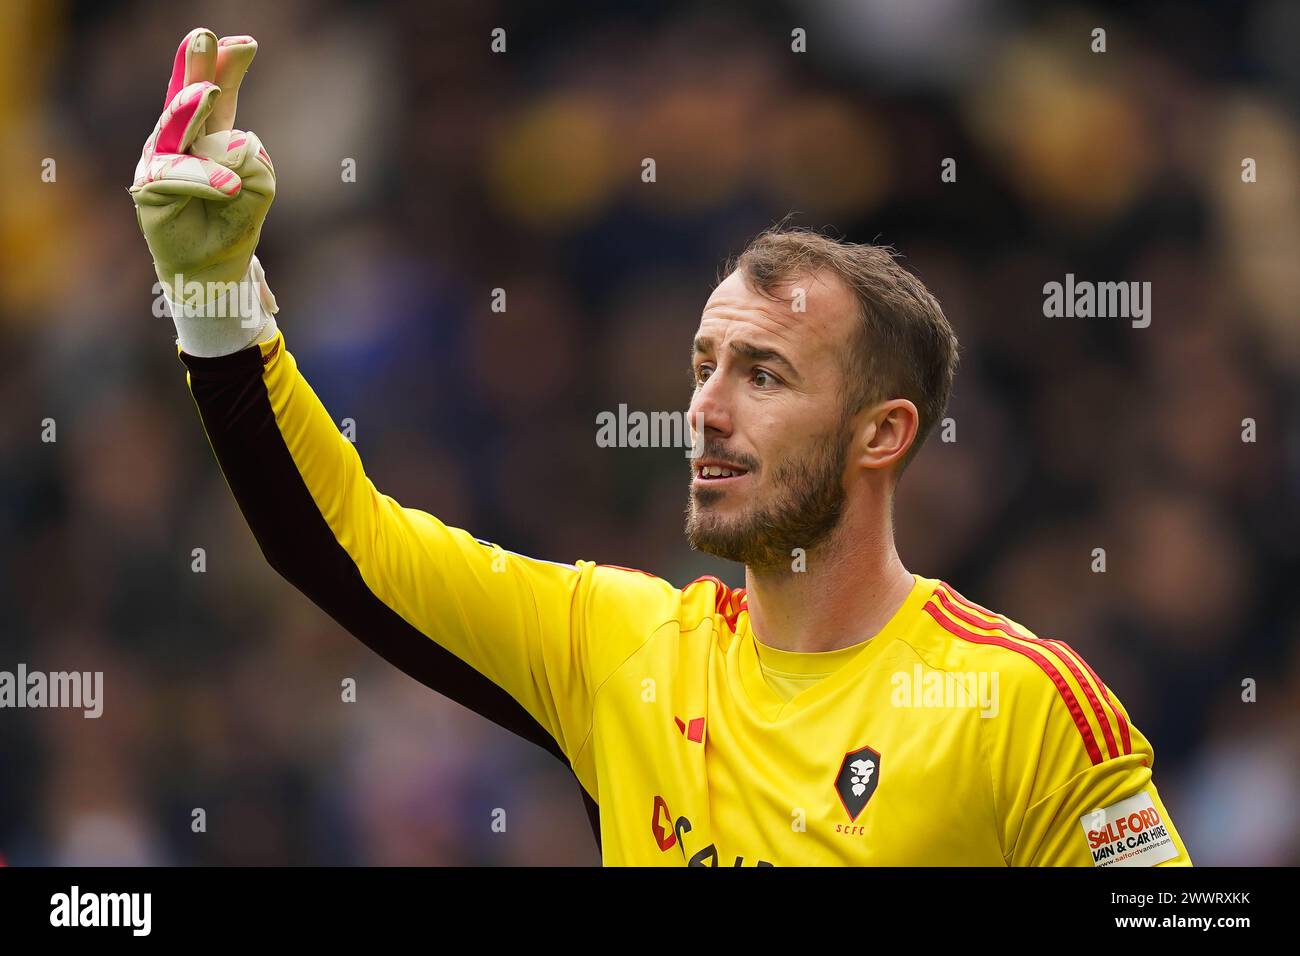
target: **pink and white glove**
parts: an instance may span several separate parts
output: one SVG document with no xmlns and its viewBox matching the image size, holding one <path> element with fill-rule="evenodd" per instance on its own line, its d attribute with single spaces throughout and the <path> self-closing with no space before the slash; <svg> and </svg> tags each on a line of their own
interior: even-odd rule
<svg viewBox="0 0 1300 956">
<path fill-rule="evenodd" d="M 254 253 L 275 191 L 275 171 L 257 134 L 233 129 L 240 84 L 258 48 L 252 36 L 217 37 L 210 29 L 195 28 L 183 39 L 178 49 L 162 115 L 145 144 L 129 192 L 176 324 L 180 346 L 189 354 L 204 356 L 225 354 L 274 337 L 276 305 Z"/>
</svg>

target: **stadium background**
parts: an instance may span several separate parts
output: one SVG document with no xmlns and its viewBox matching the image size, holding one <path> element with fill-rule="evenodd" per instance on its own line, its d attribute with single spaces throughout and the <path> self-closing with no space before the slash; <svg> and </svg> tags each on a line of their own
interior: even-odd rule
<svg viewBox="0 0 1300 956">
<path fill-rule="evenodd" d="M 1300 221 L 1295 5 L 1271 3 L 1025 4 L 974 0 L 610 5 L 410 3 L 227 3 L 6 3 L 0 6 L 0 342 L 0 668 L 104 670 L 105 716 L 58 711 L 0 711 L 0 855 L 13 864 L 179 863 L 590 864 L 598 861 L 572 776 L 546 755 L 421 687 L 367 652 L 265 566 L 216 468 L 187 392 L 168 320 L 151 317 L 153 272 L 125 187 L 161 104 L 174 46 L 193 24 L 256 35 L 261 47 L 241 97 L 238 125 L 259 131 L 277 165 L 280 189 L 260 246 L 289 346 L 335 418 L 354 418 L 361 457 L 381 491 L 519 552 L 643 567 L 681 584 L 708 571 L 738 585 L 741 571 L 692 554 L 680 535 L 687 476 L 678 451 L 598 449 L 594 416 L 604 409 L 683 409 L 688 400 L 687 345 L 721 259 L 780 216 L 895 245 L 939 297 L 964 342 L 952 445 L 932 439 L 901 488 L 897 525 L 904 563 L 1081 650 L 1156 746 L 1156 780 L 1197 864 L 1300 863 L 1300 616 L 1295 607 Z M 1082 279 L 1151 281 L 1154 322 L 1043 318 L 1041 286 L 1070 272 Z M 340 679 L 358 678 L 359 702 L 339 702 Z M 208 833 L 189 832 L 192 807 L 207 809 Z M 508 54 L 490 53 L 489 32 L 507 29 Z M 942 158 L 958 159 L 958 182 L 940 183 Z M 791 53 L 792 28 L 808 30 L 808 53 Z M 1106 54 L 1088 51 L 1096 26 L 1108 30 Z M 508 312 L 490 311 L 491 289 L 507 289 Z M 1258 183 L 1242 183 L 1242 158 L 1258 161 Z M 206 548 L 207 573 L 190 572 L 193 547 Z M 1258 680 L 1258 702 L 1241 702 L 1242 679 Z M 657 159 L 657 183 L 640 182 L 645 156 Z M 489 828 L 494 807 L 508 810 L 507 833 Z M 45 417 L 57 420 L 57 443 L 39 441 Z M 1107 573 L 1089 570 L 1095 547 L 1107 549 Z M 340 182 L 343 158 L 356 159 L 356 183 Z M 44 157 L 57 160 L 57 182 L 40 180 Z M 1245 417 L 1258 422 L 1258 442 L 1240 440 Z"/>
</svg>

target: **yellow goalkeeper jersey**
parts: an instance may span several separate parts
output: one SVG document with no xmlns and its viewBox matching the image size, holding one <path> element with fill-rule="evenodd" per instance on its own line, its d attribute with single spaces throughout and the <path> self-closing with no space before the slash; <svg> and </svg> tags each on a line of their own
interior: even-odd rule
<svg viewBox="0 0 1300 956">
<path fill-rule="evenodd" d="M 1153 751 L 1115 695 L 1078 654 L 966 599 L 941 581 L 918 576 L 903 605 L 883 629 L 858 646 L 823 655 L 760 654 L 742 591 L 709 577 L 680 588 L 644 572 L 583 562 L 557 563 L 516 555 L 378 492 L 277 334 L 272 340 L 226 357 L 181 356 L 204 427 L 231 490 L 271 566 L 358 638 L 414 678 L 550 751 L 575 773 L 607 865 L 675 866 L 802 865 L 1190 865 L 1190 859 L 1152 781 Z"/>
</svg>

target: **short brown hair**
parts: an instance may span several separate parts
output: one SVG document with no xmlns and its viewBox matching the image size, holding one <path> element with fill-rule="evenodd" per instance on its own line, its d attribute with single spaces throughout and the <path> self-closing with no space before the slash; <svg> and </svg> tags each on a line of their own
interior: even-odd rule
<svg viewBox="0 0 1300 956">
<path fill-rule="evenodd" d="M 851 348 L 846 351 L 846 402 L 851 413 L 888 398 L 903 397 L 915 403 L 919 413 L 918 432 L 913 444 L 904 457 L 899 473 L 907 466 L 945 410 L 950 396 L 958 360 L 958 340 L 936 299 L 915 276 L 902 267 L 889 247 L 838 241 L 810 229 L 779 224 L 762 233 L 737 257 L 726 263 L 725 275 L 739 270 L 747 284 L 759 293 L 777 300 L 776 288 L 799 278 L 825 271 L 839 278 L 855 297 L 861 322 Z"/>
</svg>

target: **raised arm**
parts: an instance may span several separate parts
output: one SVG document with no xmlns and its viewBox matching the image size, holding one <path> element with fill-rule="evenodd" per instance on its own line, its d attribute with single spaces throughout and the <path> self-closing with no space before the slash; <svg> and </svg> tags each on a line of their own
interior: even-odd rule
<svg viewBox="0 0 1300 956">
<path fill-rule="evenodd" d="M 670 618 L 679 592 L 661 580 L 583 563 L 560 565 L 507 552 L 381 494 L 367 476 L 354 446 L 345 439 L 300 372 L 274 319 L 276 307 L 253 251 L 274 192 L 274 168 L 256 136 L 233 129 L 233 97 L 257 47 L 250 37 L 217 39 L 208 30 L 195 30 L 180 45 L 164 114 L 146 145 L 131 193 L 161 281 L 176 319 L 178 347 L 206 433 L 231 490 L 270 565 L 383 658 L 427 685 L 546 749 L 573 766 L 591 800 L 596 796 L 594 774 L 579 758 L 592 732 L 594 693 L 648 631 L 643 625 Z"/>
<path fill-rule="evenodd" d="M 270 341 L 225 357 L 201 358 L 181 353 L 192 393 L 212 447 L 241 510 L 271 567 L 376 652 L 419 681 L 570 761 L 590 730 L 592 677 L 584 628 L 594 566 L 548 563 L 509 553 L 380 493 L 365 473 L 355 447 L 342 435 L 302 375 L 278 332 Z"/>
</svg>

